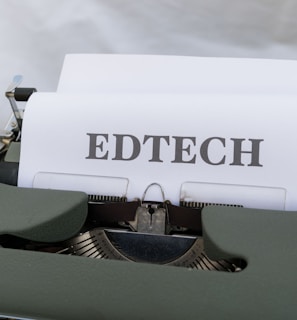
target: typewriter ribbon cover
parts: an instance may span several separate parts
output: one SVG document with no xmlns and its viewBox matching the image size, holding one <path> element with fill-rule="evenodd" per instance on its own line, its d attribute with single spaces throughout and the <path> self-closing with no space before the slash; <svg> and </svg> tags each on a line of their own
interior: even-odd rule
<svg viewBox="0 0 297 320">
<path fill-rule="evenodd" d="M 18 186 L 75 190 L 97 195 L 125 196 L 129 200 L 140 198 L 149 184 L 156 183 L 162 186 L 166 199 L 177 205 L 181 201 L 239 205 L 249 208 L 297 210 L 297 187 L 295 171 L 297 160 L 295 111 L 296 107 L 296 96 L 292 94 L 273 95 L 261 94 L 123 94 L 35 93 L 27 103 L 23 126 L 20 164 Z M 152 188 L 148 197 L 156 201 L 162 201 L 160 190 Z"/>
</svg>

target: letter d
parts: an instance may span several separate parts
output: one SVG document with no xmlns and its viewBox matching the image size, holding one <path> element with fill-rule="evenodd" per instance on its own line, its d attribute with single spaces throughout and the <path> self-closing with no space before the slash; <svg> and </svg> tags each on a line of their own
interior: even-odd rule
<svg viewBox="0 0 297 320">
<path fill-rule="evenodd" d="M 131 135 L 125 135 L 115 134 L 112 136 L 115 136 L 116 140 L 116 144 L 115 157 L 111 159 L 114 160 L 121 160 L 128 161 L 133 160 L 138 157 L 138 156 L 140 152 L 140 143 L 138 139 L 135 136 Z M 124 154 L 123 156 L 124 150 L 124 138 L 126 138 L 125 140 L 126 142 L 128 138 L 132 144 L 132 151 L 130 156 L 124 158 Z"/>
</svg>

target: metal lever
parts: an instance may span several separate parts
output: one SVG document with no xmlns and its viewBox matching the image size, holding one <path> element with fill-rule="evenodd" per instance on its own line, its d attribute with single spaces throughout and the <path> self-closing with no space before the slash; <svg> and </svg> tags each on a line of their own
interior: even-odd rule
<svg viewBox="0 0 297 320">
<path fill-rule="evenodd" d="M 21 112 L 17 106 L 16 101 L 27 101 L 31 95 L 33 93 L 37 91 L 35 88 L 18 88 L 18 87 L 21 83 L 23 79 L 23 75 L 15 75 L 13 79 L 11 84 L 8 87 L 5 93 L 5 94 L 9 101 L 16 120 L 19 131 L 21 131 L 22 123 L 22 116 Z"/>
<path fill-rule="evenodd" d="M 19 109 L 18 109 L 14 95 L 14 92 L 17 86 L 21 83 L 23 78 L 22 75 L 15 75 L 13 79 L 11 84 L 8 87 L 5 93 L 5 94 L 9 101 L 16 120 L 18 127 L 19 130 L 21 130 L 22 122 L 22 118 Z"/>
<path fill-rule="evenodd" d="M 168 215 L 164 192 L 162 187 L 157 183 L 151 183 L 145 190 L 139 206 L 136 212 L 135 219 L 134 221 L 129 221 L 131 228 L 135 231 L 143 233 L 156 234 L 166 234 L 166 226 L 168 219 Z M 146 202 L 144 201 L 147 191 L 153 186 L 158 186 L 160 189 L 162 195 L 163 201 L 162 203 Z"/>
</svg>

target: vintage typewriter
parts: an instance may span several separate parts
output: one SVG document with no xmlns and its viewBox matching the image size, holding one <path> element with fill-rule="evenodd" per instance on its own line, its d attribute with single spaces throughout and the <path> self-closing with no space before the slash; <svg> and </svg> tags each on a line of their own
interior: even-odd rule
<svg viewBox="0 0 297 320">
<path fill-rule="evenodd" d="M 297 314 L 295 299 L 297 292 L 295 245 L 297 224 L 294 167 L 297 153 L 286 138 L 293 136 L 296 93 L 291 77 L 295 62 L 153 56 L 67 55 L 56 93 L 40 93 L 34 88 L 21 87 L 22 77 L 16 75 L 5 93 L 13 112 L 13 119 L 0 134 L 0 168 L 1 225 L 0 240 L 2 297 L 0 307 L 3 318 L 60 319 L 102 318 L 115 319 L 165 319 L 170 318 L 205 319 L 242 317 L 247 319 L 267 316 L 271 319 L 293 319 Z M 285 86 L 281 79 L 272 81 L 265 87 L 262 82 L 270 80 L 270 74 L 252 80 L 253 76 L 272 68 L 287 76 Z M 221 80 L 229 69 L 231 74 L 225 82 Z M 25 111 L 20 107 L 20 101 L 25 102 Z"/>
</svg>

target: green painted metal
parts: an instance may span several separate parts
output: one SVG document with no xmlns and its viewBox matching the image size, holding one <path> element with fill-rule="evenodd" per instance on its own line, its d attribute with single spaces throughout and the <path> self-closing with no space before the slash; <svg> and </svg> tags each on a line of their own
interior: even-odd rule
<svg viewBox="0 0 297 320">
<path fill-rule="evenodd" d="M 8 234 L 18 236 L 27 239 L 36 241 L 53 242 L 64 240 L 76 234 L 81 228 L 85 221 L 87 214 L 87 194 L 80 192 L 65 191 L 38 189 L 20 188 L 3 184 L 0 184 L 0 234 Z"/>
<path fill-rule="evenodd" d="M 146 264 L 106 260 L 100 260 L 46 253 L 30 252 L 8 249 L 0 249 L 0 313 L 13 316 L 19 316 L 37 319 L 168 319 L 236 319 L 297 319 L 297 278 L 296 274 L 297 260 L 296 250 L 297 234 L 297 213 L 234 208 L 208 207 L 203 210 L 203 229 L 207 254 L 214 258 L 243 257 L 249 265 L 242 271 L 237 273 L 191 270 L 175 267 L 168 267 Z"/>
</svg>

